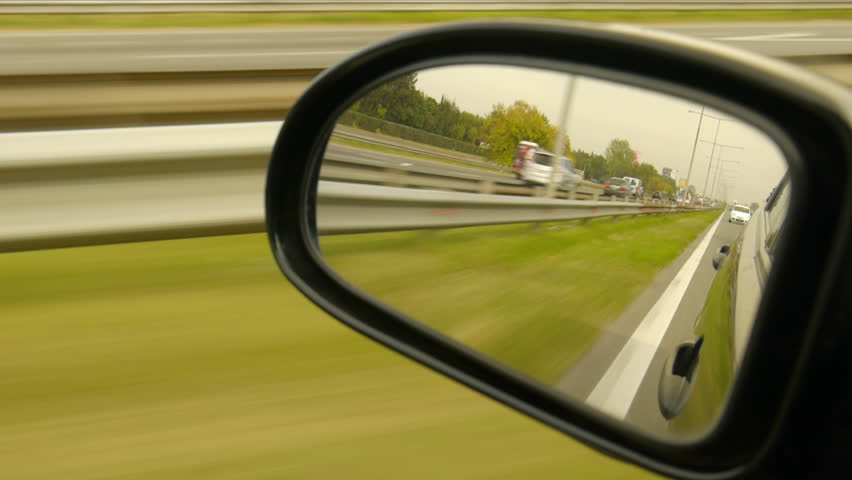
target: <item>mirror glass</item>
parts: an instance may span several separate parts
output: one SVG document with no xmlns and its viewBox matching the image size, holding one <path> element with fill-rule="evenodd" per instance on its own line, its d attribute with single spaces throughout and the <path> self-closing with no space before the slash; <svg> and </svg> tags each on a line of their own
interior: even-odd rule
<svg viewBox="0 0 852 480">
<path fill-rule="evenodd" d="M 566 396 L 652 434 L 685 439 L 706 433 L 718 418 L 744 353 L 789 198 L 785 160 L 772 139 L 747 121 L 712 105 L 600 78 L 525 67 L 465 64 L 417 71 L 388 80 L 357 99 L 338 119 L 321 167 L 317 214 L 320 248 L 328 264 L 355 287 L 425 325 Z"/>
</svg>

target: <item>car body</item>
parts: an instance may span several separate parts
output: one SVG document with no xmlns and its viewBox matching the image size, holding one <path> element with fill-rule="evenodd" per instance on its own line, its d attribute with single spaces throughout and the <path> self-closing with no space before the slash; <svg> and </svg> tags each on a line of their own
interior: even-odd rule
<svg viewBox="0 0 852 480">
<path fill-rule="evenodd" d="M 603 185 L 603 190 L 602 195 L 609 196 L 629 197 L 632 193 L 627 181 L 620 177 L 610 177 Z"/>
<path fill-rule="evenodd" d="M 731 207 L 728 220 L 729 223 L 737 223 L 743 225 L 749 222 L 752 213 L 750 207 L 740 204 L 736 204 Z"/>
<path fill-rule="evenodd" d="M 513 160 L 513 169 L 517 178 L 531 184 L 545 186 L 554 183 L 561 185 L 565 176 L 566 169 L 569 165 L 567 158 L 558 158 L 551 152 L 541 147 L 536 142 L 521 141 L 516 151 Z"/>
<path fill-rule="evenodd" d="M 560 183 L 560 187 L 565 190 L 573 191 L 579 186 L 582 180 L 582 176 L 571 164 L 570 160 L 566 157 L 560 157 L 558 161 L 559 168 L 562 170 L 562 178 Z"/>
<path fill-rule="evenodd" d="M 732 242 L 720 246 L 712 260 L 715 273 L 706 301 L 695 321 L 694 337 L 684 343 L 695 345 L 698 338 L 702 339 L 700 346 L 701 355 L 697 355 L 692 384 L 679 390 L 686 396 L 672 402 L 685 402 L 663 416 L 669 417 L 668 430 L 687 434 L 699 433 L 702 427 L 715 421 L 731 386 L 733 373 L 743 358 L 756 314 L 776 253 L 776 242 L 786 219 L 791 195 L 789 179 L 786 175 L 774 190 L 765 208 L 754 213 L 755 222 L 745 222 Z"/>
</svg>

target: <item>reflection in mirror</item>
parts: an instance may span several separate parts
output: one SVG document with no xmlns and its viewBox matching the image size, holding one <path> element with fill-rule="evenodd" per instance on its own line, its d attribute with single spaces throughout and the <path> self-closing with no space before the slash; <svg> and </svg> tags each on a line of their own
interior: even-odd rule
<svg viewBox="0 0 852 480">
<path fill-rule="evenodd" d="M 437 331 L 542 384 L 649 433 L 683 439 L 706 432 L 718 417 L 744 351 L 789 198 L 785 159 L 767 135 L 729 113 L 666 94 L 594 78 L 536 69 L 491 65 L 462 65 L 425 70 L 396 77 L 357 99 L 338 120 L 321 168 L 317 217 L 320 247 L 328 264 L 354 286 Z"/>
</svg>

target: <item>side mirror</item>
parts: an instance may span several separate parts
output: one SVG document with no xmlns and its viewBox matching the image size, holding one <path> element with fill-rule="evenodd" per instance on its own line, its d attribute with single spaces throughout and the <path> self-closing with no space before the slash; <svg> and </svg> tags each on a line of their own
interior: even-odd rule
<svg viewBox="0 0 852 480">
<path fill-rule="evenodd" d="M 666 359 L 659 383 L 658 396 L 658 402 L 661 413 L 666 420 L 672 419 L 682 411 L 692 393 L 694 384 L 694 377 L 699 360 L 699 354 L 705 337 L 701 336 L 694 342 L 683 343 L 677 347 L 675 354 Z"/>
<path fill-rule="evenodd" d="M 825 273 L 835 252 L 846 252 L 844 223 L 849 185 L 845 175 L 852 160 L 848 89 L 784 63 L 672 34 L 616 25 L 487 22 L 446 25 L 406 34 L 366 49 L 323 73 L 292 107 L 272 152 L 266 185 L 266 220 L 272 251 L 283 273 L 311 300 L 344 324 L 383 345 L 601 451 L 675 478 L 732 478 L 784 459 L 767 454 L 787 429 L 781 427 L 791 408 L 811 365 L 801 360 L 819 324 Z M 771 238 L 744 238 L 742 259 L 761 262 L 751 282 L 713 280 L 728 251 L 711 251 L 710 244 L 732 245 L 738 236 L 770 233 L 728 225 L 720 209 L 683 204 L 656 205 L 604 191 L 601 185 L 585 181 L 572 193 L 561 189 L 551 173 L 531 160 L 536 150 L 559 154 L 567 147 L 580 151 L 582 128 L 608 148 L 611 159 L 586 149 L 584 159 L 602 178 L 621 177 L 635 170 L 654 177 L 664 166 L 696 174 L 681 187 L 705 186 L 706 198 L 763 198 L 782 178 L 789 179 L 789 204 L 773 213 Z M 713 155 L 705 155 L 699 141 L 715 124 L 700 111 L 725 119 L 719 141 L 748 145 L 751 176 L 733 185 Z M 665 418 L 676 414 L 679 422 L 700 396 L 704 413 L 683 436 L 667 430 Z M 679 339 L 695 338 L 695 320 L 710 296 L 725 308 L 704 309 L 706 338 L 677 346 Z M 731 330 L 748 332 L 742 361 L 733 361 Z M 655 428 L 642 428 L 638 416 L 656 420 Z M 671 185 L 672 179 L 654 178 L 654 185 Z M 738 295 L 741 287 L 752 287 L 751 295 Z M 813 212 L 812 205 L 839 206 Z M 700 357 L 702 375 L 694 373 Z"/>
<path fill-rule="evenodd" d="M 712 260 L 713 269 L 718 270 L 727 257 L 730 251 L 730 245 L 724 245 L 718 249 Z"/>
</svg>

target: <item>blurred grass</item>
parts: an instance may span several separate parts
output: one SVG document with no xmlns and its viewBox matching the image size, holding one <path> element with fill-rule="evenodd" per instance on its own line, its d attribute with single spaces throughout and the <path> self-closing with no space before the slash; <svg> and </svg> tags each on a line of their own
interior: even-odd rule
<svg viewBox="0 0 852 480">
<path fill-rule="evenodd" d="M 676 258 L 720 213 L 716 211 L 620 219 L 614 222 L 608 217 L 592 220 L 583 225 L 578 221 L 543 225 L 533 232 L 528 224 L 427 231 L 391 232 L 320 237 L 320 244 L 327 261 L 349 282 L 407 314 L 547 384 L 554 384 L 562 377 L 619 314 L 650 284 L 656 273 Z"/>
<path fill-rule="evenodd" d="M 369 342 L 338 324 L 301 297 L 276 270 L 263 234 L 29 252 L 0 255 L 0 352 L 0 426 L 0 462 L 3 479 L 282 479 L 335 478 L 359 479 L 652 478 L 650 474 L 610 459 Z"/>
<path fill-rule="evenodd" d="M 696 11 L 674 10 L 607 10 L 593 11 L 585 10 L 563 11 L 439 11 L 417 12 L 406 11 L 374 12 L 317 12 L 295 13 L 244 12 L 238 13 L 169 13 L 147 14 L 10 14 L 0 15 L 0 29 L 133 28 L 202 27 L 233 27 L 324 24 L 418 24 L 490 18 L 512 18 L 516 17 L 597 21 L 613 21 L 638 23 L 683 22 L 762 22 L 828 20 L 852 20 L 852 9 L 833 10 L 716 10 Z"/>
</svg>

